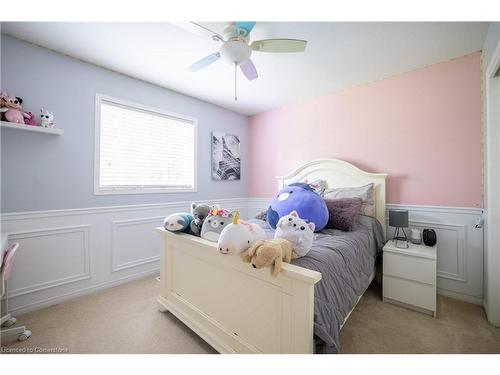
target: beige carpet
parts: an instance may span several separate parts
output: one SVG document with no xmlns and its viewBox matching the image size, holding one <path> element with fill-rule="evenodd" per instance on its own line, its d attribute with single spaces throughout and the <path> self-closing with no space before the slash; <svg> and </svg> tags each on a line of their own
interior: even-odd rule
<svg viewBox="0 0 500 375">
<path fill-rule="evenodd" d="M 91 295 L 23 315 L 18 317 L 18 324 L 26 324 L 33 332 L 32 338 L 24 342 L 3 340 L 3 352 L 33 348 L 55 348 L 72 353 L 216 353 L 213 349 L 178 320 L 169 313 L 160 313 L 155 302 L 159 284 L 152 276 Z M 373 284 L 360 302 L 340 334 L 342 353 L 500 353 L 500 330 L 491 326 L 487 323 L 483 309 L 478 306 L 439 296 L 437 319 L 393 305 L 381 303 L 380 286 Z"/>
</svg>

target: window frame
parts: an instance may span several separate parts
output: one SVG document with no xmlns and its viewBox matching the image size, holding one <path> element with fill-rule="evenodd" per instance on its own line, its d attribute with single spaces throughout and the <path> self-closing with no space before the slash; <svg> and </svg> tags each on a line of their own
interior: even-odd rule
<svg viewBox="0 0 500 375">
<path fill-rule="evenodd" d="M 97 93 L 95 97 L 95 116 L 94 139 L 94 195 L 114 195 L 137 194 L 150 194 L 173 193 L 190 193 L 197 192 L 197 166 L 198 120 L 195 118 L 136 103 L 106 95 Z M 192 123 L 194 128 L 193 179 L 193 185 L 191 188 L 165 187 L 152 187 L 134 188 L 112 189 L 102 188 L 100 185 L 100 150 L 101 118 L 101 103 L 107 102 L 151 113 L 169 117 L 183 121 Z"/>
</svg>

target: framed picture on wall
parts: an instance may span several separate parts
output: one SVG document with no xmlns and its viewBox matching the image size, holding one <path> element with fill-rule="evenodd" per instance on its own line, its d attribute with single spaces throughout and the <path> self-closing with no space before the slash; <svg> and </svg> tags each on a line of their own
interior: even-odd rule
<svg viewBox="0 0 500 375">
<path fill-rule="evenodd" d="M 240 153 L 240 136 L 224 133 L 216 132 L 212 132 L 212 178 L 215 180 L 240 180 L 240 168 L 241 164 Z"/>
</svg>

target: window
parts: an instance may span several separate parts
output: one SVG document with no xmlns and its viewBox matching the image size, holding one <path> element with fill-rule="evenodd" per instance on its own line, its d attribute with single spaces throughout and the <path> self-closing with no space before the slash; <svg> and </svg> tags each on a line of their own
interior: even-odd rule
<svg viewBox="0 0 500 375">
<path fill-rule="evenodd" d="M 196 192 L 196 120 L 112 98 L 97 94 L 96 101 L 95 190 L 95 194 L 121 194 L 175 192 Z"/>
</svg>

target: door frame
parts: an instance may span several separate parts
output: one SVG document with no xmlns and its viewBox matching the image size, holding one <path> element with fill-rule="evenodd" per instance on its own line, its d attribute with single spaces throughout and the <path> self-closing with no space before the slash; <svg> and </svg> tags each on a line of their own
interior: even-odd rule
<svg viewBox="0 0 500 375">
<path fill-rule="evenodd" d="M 485 91 L 486 141 L 485 174 L 486 178 L 485 191 L 486 208 L 485 237 L 485 270 L 485 285 L 484 306 L 488 317 L 488 321 L 495 326 L 500 326 L 500 202 L 500 76 L 494 77 L 500 66 L 500 42 L 498 42 L 491 59 L 485 71 Z"/>
</svg>

